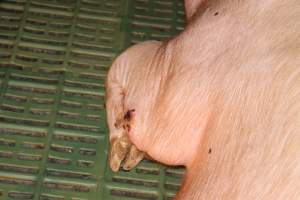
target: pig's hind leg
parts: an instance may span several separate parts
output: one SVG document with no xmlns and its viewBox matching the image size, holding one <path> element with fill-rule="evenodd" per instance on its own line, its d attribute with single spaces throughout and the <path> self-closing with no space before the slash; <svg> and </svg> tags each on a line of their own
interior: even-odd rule
<svg viewBox="0 0 300 200">
<path fill-rule="evenodd" d="M 136 166 L 144 157 L 144 153 L 138 150 L 136 146 L 132 144 L 128 136 L 128 132 L 130 131 L 130 117 L 131 111 L 124 112 L 124 97 L 122 89 L 117 82 L 110 82 L 112 83 L 107 85 L 107 99 L 108 121 L 110 132 L 110 142 L 109 161 L 112 171 L 118 171 L 124 160 L 123 169 L 129 170 Z"/>
</svg>

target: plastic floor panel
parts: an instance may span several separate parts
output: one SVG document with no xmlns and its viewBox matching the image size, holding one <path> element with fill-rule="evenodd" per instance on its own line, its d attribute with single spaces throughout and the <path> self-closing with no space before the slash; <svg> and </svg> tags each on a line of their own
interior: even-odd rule
<svg viewBox="0 0 300 200">
<path fill-rule="evenodd" d="M 184 170 L 180 168 L 170 168 L 151 161 L 144 161 L 136 168 L 129 172 L 112 173 L 107 165 L 108 135 L 106 124 L 104 104 L 104 87 L 105 75 L 114 58 L 128 46 L 148 39 L 165 40 L 184 28 L 184 17 L 182 0 L 0 0 L 0 199 L 71 200 L 125 200 L 136 199 L 167 200 L 172 198 L 179 187 Z"/>
</svg>

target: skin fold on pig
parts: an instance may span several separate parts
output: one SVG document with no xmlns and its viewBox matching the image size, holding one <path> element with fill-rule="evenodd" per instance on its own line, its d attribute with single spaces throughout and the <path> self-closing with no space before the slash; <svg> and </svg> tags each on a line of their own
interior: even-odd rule
<svg viewBox="0 0 300 200">
<path fill-rule="evenodd" d="M 121 166 L 128 171 L 147 155 L 160 162 L 170 165 L 185 165 L 187 170 L 181 189 L 174 199 L 179 200 L 214 200 L 221 199 L 230 200 L 234 199 L 251 200 L 255 199 L 286 200 L 300 200 L 300 4 L 299 0 L 221 0 L 185 0 L 185 7 L 188 24 L 183 32 L 166 42 L 149 41 L 135 45 L 124 52 L 115 60 L 108 74 L 106 88 L 107 96 L 106 105 L 111 144 L 109 158 L 110 165 L 113 171 L 118 171 Z"/>
</svg>

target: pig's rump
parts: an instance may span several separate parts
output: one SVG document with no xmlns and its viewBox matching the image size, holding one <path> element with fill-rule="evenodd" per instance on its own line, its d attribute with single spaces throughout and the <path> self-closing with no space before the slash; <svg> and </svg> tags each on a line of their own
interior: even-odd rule
<svg viewBox="0 0 300 200">
<path fill-rule="evenodd" d="M 184 41 L 177 52 L 184 52 L 183 60 L 177 61 L 187 66 L 202 66 L 202 69 L 193 71 L 192 79 L 184 80 L 180 83 L 177 79 L 175 84 L 199 85 L 196 87 L 186 87 L 186 90 L 194 90 L 200 89 L 199 94 L 206 94 L 210 97 L 207 104 L 209 117 L 193 163 L 188 168 L 188 172 L 183 187 L 176 198 L 181 200 L 216 199 L 289 199 L 295 200 L 300 198 L 300 50 L 299 46 L 300 32 L 299 19 L 300 5 L 291 3 L 283 6 L 295 6 L 285 10 L 269 10 L 270 13 L 257 14 L 258 23 L 253 19 L 242 19 L 235 22 L 225 20 L 220 22 L 214 21 L 218 26 L 212 27 L 211 22 L 193 22 L 199 25 L 200 34 L 209 41 L 198 40 L 203 44 L 204 48 L 194 50 L 195 54 L 187 51 L 195 46 L 195 39 L 178 39 L 178 42 Z M 192 28 L 178 37 L 191 37 L 196 32 Z M 183 66 L 177 65 L 182 73 L 190 73 Z M 188 59 L 188 55 L 195 55 L 196 60 Z M 210 84 L 197 82 L 198 77 Z M 218 38 L 218 33 L 224 33 L 226 37 Z M 249 24 L 236 26 L 240 23 L 248 23 Z M 297 11 L 298 13 L 297 23 L 295 19 Z M 213 29 L 217 34 L 210 34 Z M 202 101 L 200 96 L 199 99 L 195 98 L 198 102 Z M 203 18 L 208 18 L 204 13 Z M 195 79 L 194 83 L 188 82 Z M 172 92 L 178 92 L 175 88 Z M 222 15 L 221 11 L 218 16 Z"/>
</svg>

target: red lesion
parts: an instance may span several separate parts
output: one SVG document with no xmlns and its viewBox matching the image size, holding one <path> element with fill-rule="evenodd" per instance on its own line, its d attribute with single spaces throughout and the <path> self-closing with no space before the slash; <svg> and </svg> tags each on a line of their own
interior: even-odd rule
<svg viewBox="0 0 300 200">
<path fill-rule="evenodd" d="M 131 120 L 131 116 L 134 111 L 135 113 L 135 110 L 133 109 L 129 110 L 128 110 L 124 116 L 124 120 L 126 121 L 130 121 Z"/>
<path fill-rule="evenodd" d="M 119 128 L 123 128 L 125 131 L 129 132 L 131 128 L 130 123 L 130 122 L 132 118 L 132 113 L 136 111 L 133 109 L 130 110 L 128 110 L 123 117 L 124 118 L 118 119 L 117 119 L 114 125 L 115 127 L 119 129 Z"/>
<path fill-rule="evenodd" d="M 132 117 L 132 113 L 136 111 L 133 109 L 130 110 L 129 109 L 126 113 L 123 118 L 124 120 L 123 129 L 129 132 L 131 128 L 130 125 L 130 121 Z"/>
</svg>

